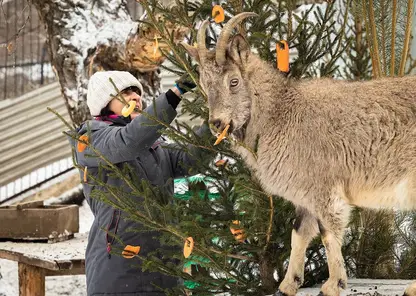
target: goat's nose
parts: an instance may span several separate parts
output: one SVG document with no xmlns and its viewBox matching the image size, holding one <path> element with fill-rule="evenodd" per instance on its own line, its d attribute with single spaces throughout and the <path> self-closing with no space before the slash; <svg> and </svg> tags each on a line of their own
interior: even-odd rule
<svg viewBox="0 0 416 296">
<path fill-rule="evenodd" d="M 222 123 L 220 119 L 212 119 L 211 121 L 210 119 L 210 124 L 212 124 L 215 128 L 219 130 L 222 124 Z"/>
</svg>

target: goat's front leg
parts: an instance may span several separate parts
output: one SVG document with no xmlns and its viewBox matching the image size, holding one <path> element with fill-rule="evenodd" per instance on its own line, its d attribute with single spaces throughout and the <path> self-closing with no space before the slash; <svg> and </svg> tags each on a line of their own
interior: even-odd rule
<svg viewBox="0 0 416 296">
<path fill-rule="evenodd" d="M 341 250 L 345 226 L 347 225 L 350 211 L 350 206 L 341 198 L 337 196 L 331 196 L 328 203 L 324 203 L 321 212 L 321 216 L 319 222 L 319 228 L 321 235 L 322 241 L 325 247 L 328 262 L 329 272 L 329 278 L 321 288 L 320 296 L 339 296 L 341 292 L 341 289 L 346 289 L 347 285 L 347 276 L 343 256 Z"/>
<path fill-rule="evenodd" d="M 278 291 L 273 295 L 278 296 L 286 295 L 290 296 L 295 295 L 298 289 L 303 282 L 304 276 L 305 252 L 311 240 L 317 235 L 319 231 L 317 219 L 304 208 L 298 207 L 296 210 L 296 220 L 294 224 L 294 229 L 292 230 L 291 243 L 291 251 L 288 269 L 284 279 L 280 285 Z"/>
</svg>

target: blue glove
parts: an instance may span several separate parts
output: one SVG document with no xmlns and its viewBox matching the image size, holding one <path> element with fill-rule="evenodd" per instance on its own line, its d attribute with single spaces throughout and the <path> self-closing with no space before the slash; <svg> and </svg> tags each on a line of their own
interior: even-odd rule
<svg viewBox="0 0 416 296">
<path fill-rule="evenodd" d="M 188 73 L 184 73 L 179 79 L 175 81 L 175 86 L 177 87 L 181 94 L 183 94 L 196 87 L 196 85 L 193 81 L 191 77 Z"/>
</svg>

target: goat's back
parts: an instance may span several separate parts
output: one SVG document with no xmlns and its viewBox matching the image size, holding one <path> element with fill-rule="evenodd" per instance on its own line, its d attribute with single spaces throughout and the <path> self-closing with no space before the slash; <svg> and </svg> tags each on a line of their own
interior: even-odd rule
<svg viewBox="0 0 416 296">
<path fill-rule="evenodd" d="M 283 125 L 281 121 L 273 125 L 273 120 L 280 121 L 278 113 L 284 108 L 278 103 L 290 102 L 286 109 L 289 114 L 283 127 L 269 130 L 259 145 L 258 158 L 260 178 L 268 181 L 264 184 L 273 193 L 288 197 L 295 202 L 311 193 L 315 194 L 331 192 L 337 189 L 350 204 L 368 207 L 385 207 L 416 208 L 416 76 L 391 79 L 382 79 L 363 82 L 349 82 L 320 79 L 302 82 L 293 85 L 295 90 L 287 95 L 295 96 L 293 100 L 278 100 L 276 110 L 271 110 L 267 120 L 269 126 Z"/>
</svg>

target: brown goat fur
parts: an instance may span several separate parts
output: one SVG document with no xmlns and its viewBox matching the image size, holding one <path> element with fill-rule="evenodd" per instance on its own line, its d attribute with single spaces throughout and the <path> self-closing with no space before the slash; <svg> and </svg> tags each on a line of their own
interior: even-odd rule
<svg viewBox="0 0 416 296">
<path fill-rule="evenodd" d="M 292 234 L 292 248 L 288 270 L 284 279 L 275 295 L 295 295 L 303 280 L 304 258 L 306 249 L 311 240 L 320 232 L 327 254 L 330 277 L 321 289 L 323 295 L 331 296 L 340 295 L 341 288 L 346 288 L 347 277 L 341 252 L 343 233 L 348 220 L 351 206 L 374 208 L 397 208 L 403 210 L 416 210 L 416 77 L 386 78 L 362 82 L 351 82 L 329 79 L 292 80 L 286 78 L 250 51 L 250 46 L 240 34 L 232 37 L 224 50 L 224 39 L 230 36 L 219 37 L 216 51 L 225 50 L 225 59 L 203 51 L 207 51 L 201 44 L 205 38 L 206 22 L 198 34 L 198 50 L 184 45 L 190 55 L 200 63 L 200 83 L 207 95 L 211 121 L 215 133 L 224 129 L 230 123 L 230 135 L 234 140 L 233 149 L 238 152 L 253 171 L 267 193 L 284 197 L 297 207 L 297 222 Z M 415 286 L 407 288 L 408 296 L 415 296 Z M 230 33 L 237 22 L 224 29 Z M 254 14 L 244 13 L 246 17 Z"/>
</svg>

